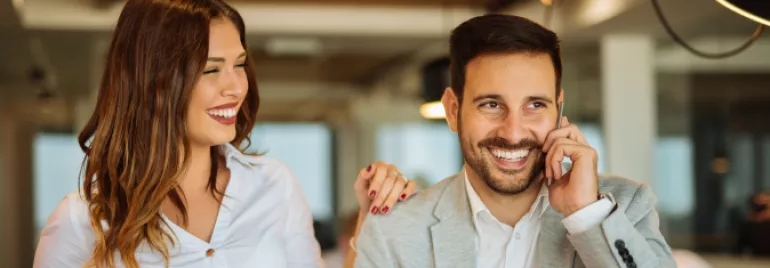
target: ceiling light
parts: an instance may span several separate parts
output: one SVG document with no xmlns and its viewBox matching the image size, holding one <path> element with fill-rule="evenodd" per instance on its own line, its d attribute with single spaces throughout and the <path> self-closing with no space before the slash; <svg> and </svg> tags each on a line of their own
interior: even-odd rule
<svg viewBox="0 0 770 268">
<path fill-rule="evenodd" d="M 420 113 L 424 118 L 429 119 L 444 119 L 445 117 L 445 111 L 442 102 L 438 101 L 434 102 L 431 102 L 421 105 L 420 109 Z"/>
<path fill-rule="evenodd" d="M 765 25 L 770 26 L 770 2 L 766 1 L 754 0 L 715 0 L 719 3 L 725 7 L 738 14 L 754 21 Z"/>
<path fill-rule="evenodd" d="M 265 45 L 265 50 L 268 54 L 273 55 L 296 56 L 312 56 L 319 55 L 322 51 L 322 42 L 315 38 L 306 38 L 296 37 L 294 38 L 283 37 L 279 38 L 274 38 L 268 39 Z"/>
</svg>

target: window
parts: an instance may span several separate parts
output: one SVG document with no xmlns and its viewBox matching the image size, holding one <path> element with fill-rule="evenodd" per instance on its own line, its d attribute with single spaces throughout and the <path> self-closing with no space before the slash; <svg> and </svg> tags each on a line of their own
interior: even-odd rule
<svg viewBox="0 0 770 268">
<path fill-rule="evenodd" d="M 683 218 L 691 215 L 694 211 L 695 205 L 693 163 L 693 152 L 691 139 L 686 136 L 669 136 L 657 138 L 654 154 L 654 175 L 652 183 L 653 188 L 658 198 L 658 208 L 663 216 L 675 218 Z"/>
<path fill-rule="evenodd" d="M 406 123 L 384 125 L 378 129 L 376 139 L 376 156 L 378 160 L 394 164 L 406 177 L 417 181 L 421 188 L 427 187 L 451 175 L 461 171 L 463 160 L 457 136 L 445 123 Z"/>
<path fill-rule="evenodd" d="M 332 170 L 333 165 L 332 142 L 332 134 L 329 128 L 324 124 L 306 123 L 265 123 L 256 125 L 251 134 L 252 145 L 246 151 L 265 153 L 265 156 L 280 160 L 289 167 L 296 176 L 302 188 L 315 220 L 328 220 L 334 216 Z"/>
<path fill-rule="evenodd" d="M 39 133 L 34 142 L 33 160 L 34 182 L 33 180 L 34 208 L 34 220 L 37 233 L 43 228 L 48 217 L 67 194 L 78 190 L 80 170 L 84 155 L 78 144 L 76 134 L 67 134 Z"/>
</svg>

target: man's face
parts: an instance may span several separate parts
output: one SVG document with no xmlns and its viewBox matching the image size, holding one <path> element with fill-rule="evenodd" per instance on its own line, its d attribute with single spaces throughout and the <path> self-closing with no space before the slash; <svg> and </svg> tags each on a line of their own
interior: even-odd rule
<svg viewBox="0 0 770 268">
<path fill-rule="evenodd" d="M 480 178 L 495 192 L 507 195 L 517 194 L 527 189 L 540 175 L 544 167 L 542 145 L 549 131 L 555 128 L 557 113 L 554 67 L 549 56 L 543 53 L 516 53 L 514 54 L 493 54 L 476 57 L 467 64 L 465 88 L 461 106 L 450 88 L 445 92 L 443 100 L 447 114 L 447 119 L 452 130 L 458 132 L 465 161 L 470 168 L 469 172 L 473 172 Z"/>
</svg>

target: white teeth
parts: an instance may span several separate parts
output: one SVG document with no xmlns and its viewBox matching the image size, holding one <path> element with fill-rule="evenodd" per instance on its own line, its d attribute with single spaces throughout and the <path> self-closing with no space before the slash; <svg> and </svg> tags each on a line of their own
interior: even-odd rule
<svg viewBox="0 0 770 268">
<path fill-rule="evenodd" d="M 211 115 L 227 118 L 231 118 L 235 116 L 237 112 L 235 108 L 225 108 L 227 109 L 222 109 L 208 110 L 207 113 Z"/>
<path fill-rule="evenodd" d="M 522 159 L 526 157 L 529 153 L 529 149 L 511 150 L 494 149 L 490 151 L 495 157 L 502 158 L 508 160 L 512 160 L 517 161 Z"/>
</svg>

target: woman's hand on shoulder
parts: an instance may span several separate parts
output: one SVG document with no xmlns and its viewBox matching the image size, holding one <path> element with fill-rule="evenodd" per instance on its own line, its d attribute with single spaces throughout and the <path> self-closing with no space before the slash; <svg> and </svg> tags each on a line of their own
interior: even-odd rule
<svg viewBox="0 0 770 268">
<path fill-rule="evenodd" d="M 383 162 L 376 162 L 361 170 L 355 183 L 354 188 L 359 205 L 360 215 L 365 215 L 370 213 L 376 215 L 387 215 L 399 201 L 405 200 L 415 193 L 417 185 L 415 181 L 409 180 L 402 175 L 398 170 L 395 165 L 388 164 Z"/>
</svg>

